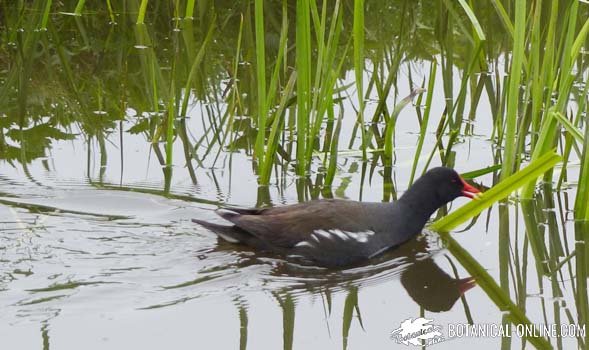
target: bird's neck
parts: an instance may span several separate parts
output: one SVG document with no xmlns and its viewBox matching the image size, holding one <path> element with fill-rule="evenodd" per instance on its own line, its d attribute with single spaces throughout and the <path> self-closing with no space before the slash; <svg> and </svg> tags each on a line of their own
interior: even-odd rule
<svg viewBox="0 0 589 350">
<path fill-rule="evenodd" d="M 414 219 L 419 222 L 422 227 L 431 216 L 443 203 L 438 203 L 436 196 L 432 196 L 433 189 L 427 188 L 421 188 L 417 182 L 412 187 L 407 190 L 398 201 L 406 208 L 414 214 Z"/>
</svg>

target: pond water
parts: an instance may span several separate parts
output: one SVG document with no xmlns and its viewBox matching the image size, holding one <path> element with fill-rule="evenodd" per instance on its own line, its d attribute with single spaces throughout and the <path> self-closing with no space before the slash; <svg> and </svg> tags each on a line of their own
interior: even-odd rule
<svg viewBox="0 0 589 350">
<path fill-rule="evenodd" d="M 365 201 L 392 201 L 408 188 L 424 109 L 416 99 L 400 113 L 395 126 L 394 165 L 387 168 L 372 154 L 364 161 L 358 149 L 362 139 L 356 129 L 358 102 L 353 68 L 348 64 L 338 79 L 338 87 L 349 86 L 337 104 L 342 122 L 336 171 L 332 186 L 324 186 L 325 172 L 322 152 L 315 154 L 306 177 L 295 174 L 296 161 L 275 163 L 269 185 L 258 185 L 257 166 L 251 154 L 256 135 L 250 124 L 250 113 L 226 114 L 230 104 L 224 95 L 231 84 L 230 67 L 234 59 L 240 16 L 251 17 L 252 4 L 216 4 L 218 26 L 190 94 L 186 118 L 176 121 L 172 143 L 157 137 L 168 130 L 158 127 L 166 117 L 164 92 L 153 110 L 154 93 L 168 88 L 153 89 L 143 63 L 164 73 L 189 67 L 192 61 L 185 57 L 172 64 L 176 41 L 188 46 L 181 36 L 192 35 L 200 44 L 212 17 L 203 7 L 190 26 L 175 27 L 173 7 L 157 5 L 163 19 L 150 18 L 143 33 L 132 21 L 137 12 L 132 8 L 117 12 L 114 25 L 105 10 L 90 9 L 81 17 L 59 12 L 72 12 L 74 1 L 51 10 L 48 31 L 36 30 L 21 17 L 3 22 L 2 79 L 7 95 L 0 99 L 0 303 L 0 349 L 196 349 L 384 349 L 409 348 L 390 337 L 405 319 L 424 317 L 447 330 L 467 324 L 502 324 L 506 314 L 471 277 L 436 234 L 427 230 L 410 242 L 366 264 L 342 269 L 327 269 L 304 266 L 218 240 L 212 232 L 189 221 L 193 218 L 221 221 L 213 211 L 221 205 L 260 206 L 289 204 L 319 198 L 342 198 Z M 572 212 L 577 183 L 567 181 L 559 192 L 551 182 L 540 185 L 533 203 L 520 203 L 516 197 L 487 211 L 451 234 L 486 270 L 534 324 L 579 324 L 577 267 L 573 258 L 578 244 Z M 464 63 L 458 48 L 451 63 L 446 51 L 431 48 L 437 41 L 422 9 L 410 33 L 398 33 L 395 25 L 368 23 L 372 10 L 367 9 L 368 48 L 393 59 L 402 48 L 403 56 L 390 94 L 383 99 L 376 88 L 366 95 L 365 116 L 375 115 L 382 99 L 390 110 L 416 87 L 427 83 L 432 60 L 444 65 L 436 73 L 429 121 L 417 170 L 419 175 L 432 152 L 431 167 L 444 163 L 436 147 L 436 129 L 447 111 L 449 90 L 459 99 Z M 463 173 L 500 163 L 491 96 L 475 99 L 471 90 L 463 99 L 469 133 L 461 133 L 453 145 L 450 166 Z M 435 349 L 478 348 L 483 349 L 532 347 L 514 332 L 512 337 L 446 337 Z M 374 83 L 374 72 L 388 78 L 394 68 L 366 59 L 364 87 Z M 504 77 L 502 56 L 497 54 L 487 75 L 500 96 Z M 555 348 L 584 347 L 585 337 L 581 333 L 549 340 Z M 281 15 L 277 11 L 275 32 L 269 19 L 266 46 L 278 45 Z M 397 19 L 405 15 L 401 1 L 382 11 Z M 578 179 L 579 159 L 572 154 L 567 179 Z M 474 180 L 483 187 L 493 187 L 497 174 L 489 173 Z M 529 241 L 525 221 L 537 228 L 538 241 Z M 246 88 L 252 76 L 243 75 L 243 98 L 248 101 L 253 92 Z M 224 128 L 226 115 L 234 116 L 232 132 L 210 131 Z M 245 51 L 239 66 L 251 69 L 253 58 Z M 32 47 L 32 59 L 18 58 L 18 49 Z M 457 199 L 446 210 L 451 211 L 469 200 Z M 294 143 L 286 137 L 283 152 L 291 152 Z M 407 41 L 407 46 L 396 47 L 395 34 Z M 22 16 L 34 16 L 34 4 Z M 3 3 L 7 15 L 17 10 Z M 382 35 L 391 41 L 377 47 Z M 154 44 L 145 45 L 145 33 Z M 414 43 L 416 34 L 426 43 Z"/>
</svg>

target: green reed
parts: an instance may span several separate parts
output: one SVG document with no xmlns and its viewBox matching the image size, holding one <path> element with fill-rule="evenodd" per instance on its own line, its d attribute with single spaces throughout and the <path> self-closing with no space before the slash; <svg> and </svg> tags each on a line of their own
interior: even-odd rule
<svg viewBox="0 0 589 350">
<path fill-rule="evenodd" d="M 264 0 L 256 0 L 254 5 L 255 9 L 255 25 L 256 59 L 257 87 L 257 96 L 258 106 L 257 126 L 259 131 L 257 135 L 254 150 L 254 156 L 258 157 L 262 157 L 264 152 L 264 141 L 265 135 L 267 114 L 266 91 L 266 78 L 265 74 L 266 70 L 265 57 L 264 13 L 263 15 Z"/>
<path fill-rule="evenodd" d="M 428 127 L 431 110 L 432 101 L 437 69 L 437 64 L 434 60 L 430 67 L 430 71 L 428 81 L 427 94 L 425 104 L 425 108 L 423 116 L 421 121 L 420 132 L 418 142 L 416 149 L 412 167 L 409 182 L 410 186 L 413 182 L 417 166 L 421 153 L 422 148 L 425 140 L 427 128 Z"/>
<path fill-rule="evenodd" d="M 77 16 L 81 16 L 86 0 L 79 0 L 75 8 L 74 13 Z"/>
<path fill-rule="evenodd" d="M 306 166 L 304 159 L 306 152 L 307 139 L 309 136 L 307 131 L 309 119 L 311 99 L 311 31 L 309 1 L 307 0 L 297 1 L 296 8 L 296 60 L 295 67 L 297 71 L 297 110 L 296 121 L 297 141 L 296 145 L 297 175 L 301 176 L 305 174 Z"/>
<path fill-rule="evenodd" d="M 364 22 L 364 0 L 354 0 L 353 38 L 354 42 L 354 69 L 356 81 L 356 86 L 359 108 L 357 124 L 360 130 L 361 138 L 362 142 L 361 146 L 363 158 L 365 161 L 367 157 L 366 153 L 367 143 L 364 127 L 364 108 L 365 110 L 364 99 L 363 79 L 364 71 L 364 45 L 365 37 L 364 33 L 365 29 Z"/>
<path fill-rule="evenodd" d="M 139 24 L 144 24 L 145 17 L 147 9 L 148 1 L 149 0 L 141 0 L 141 2 L 137 17 L 137 19 L 136 23 Z"/>
<path fill-rule="evenodd" d="M 585 122 L 585 131 L 582 140 L 583 153 L 581 159 L 581 170 L 579 174 L 579 179 L 576 199 L 575 202 L 575 214 L 578 219 L 585 221 L 589 221 L 589 149 L 589 120 L 586 113 Z"/>
<path fill-rule="evenodd" d="M 516 0 L 515 22 L 512 57 L 510 64 L 510 72 L 506 113 L 505 147 L 503 161 L 503 165 L 501 175 L 503 180 L 513 173 L 515 164 L 516 146 L 516 128 L 519 105 L 519 96 L 521 80 L 521 69 L 523 62 L 525 40 L 526 18 L 526 0 Z"/>
</svg>

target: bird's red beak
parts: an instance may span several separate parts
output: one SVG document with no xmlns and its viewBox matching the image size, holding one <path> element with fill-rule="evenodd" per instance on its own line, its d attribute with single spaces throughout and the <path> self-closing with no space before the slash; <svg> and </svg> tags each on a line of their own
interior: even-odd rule
<svg viewBox="0 0 589 350">
<path fill-rule="evenodd" d="M 469 290 L 476 286 L 476 280 L 472 277 L 467 277 L 469 278 L 465 278 L 458 280 L 458 288 L 461 296 Z"/>
<path fill-rule="evenodd" d="M 473 199 L 478 199 L 478 195 L 480 192 L 478 189 L 467 183 L 464 179 L 460 178 L 462 182 L 463 187 L 462 192 L 462 196 L 464 196 Z"/>
</svg>

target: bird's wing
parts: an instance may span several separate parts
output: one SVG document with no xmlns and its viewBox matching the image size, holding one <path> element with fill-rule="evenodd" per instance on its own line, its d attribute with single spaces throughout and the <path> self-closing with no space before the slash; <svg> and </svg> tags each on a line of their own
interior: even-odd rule
<svg viewBox="0 0 589 350">
<path fill-rule="evenodd" d="M 313 235 L 331 235 L 330 231 L 335 232 L 347 232 L 356 233 L 370 230 L 363 203 L 340 200 L 322 200 L 310 202 L 304 205 L 295 205 L 273 208 L 269 208 L 254 214 L 243 214 L 239 212 L 223 209 L 218 211 L 219 215 L 231 222 L 241 229 L 274 246 L 286 248 L 291 248 L 302 242 L 313 239 Z M 335 238 L 338 233 L 333 233 Z"/>
</svg>

